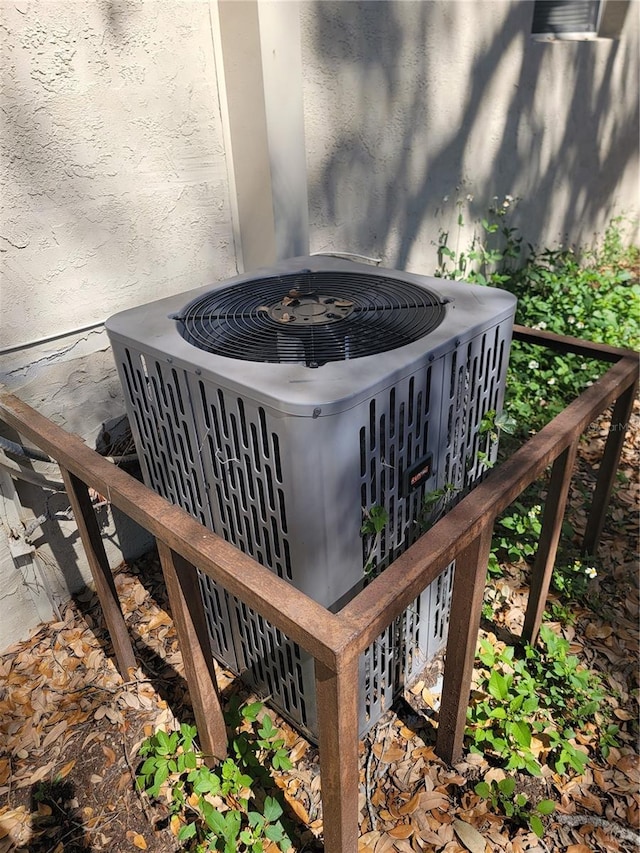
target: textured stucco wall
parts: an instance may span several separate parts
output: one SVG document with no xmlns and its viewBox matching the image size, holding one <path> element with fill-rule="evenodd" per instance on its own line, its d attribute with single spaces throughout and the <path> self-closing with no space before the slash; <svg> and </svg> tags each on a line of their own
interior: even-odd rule
<svg viewBox="0 0 640 853">
<path fill-rule="evenodd" d="M 2 46 L 3 90 L 2 177 L 5 211 L 1 230 L 4 253 L 2 347 L 92 323 L 121 308 L 232 273 L 235 264 L 229 220 L 225 163 L 220 130 L 208 3 L 188 2 L 31 2 L 2 2 Z"/>
<path fill-rule="evenodd" d="M 630 2 L 621 39 L 574 43 L 541 44 L 530 41 L 532 3 L 519 0 L 422 0 L 418 2 L 331 2 L 319 0 L 302 7 L 304 88 L 312 250 L 352 250 L 384 259 L 386 265 L 429 271 L 436 265 L 435 244 L 441 227 L 460 237 L 460 249 L 468 245 L 470 230 L 457 235 L 458 200 L 467 223 L 486 215 L 494 196 L 519 198 L 513 220 L 527 241 L 539 245 L 591 241 L 614 213 L 638 214 L 638 75 L 640 3 Z"/>
<path fill-rule="evenodd" d="M 209 2 L 135 0 L 0 1 L 0 60 L 2 71 L 0 158 L 2 201 L 0 225 L 1 300 L 0 327 L 0 381 L 39 410 L 93 445 L 102 423 L 123 411 L 119 385 L 101 321 L 118 310 L 233 275 L 236 268 L 212 37 Z M 50 574 L 57 599 L 77 587 L 87 575 L 73 522 L 48 521 L 35 538 L 44 561 L 59 566 Z M 104 518 L 108 546 L 116 563 L 122 526 Z M 21 489 L 24 505 L 39 512 L 43 504 L 35 489 Z M 3 591 L 13 588 L 13 582 L 0 578 Z M 0 647 L 11 641 L 0 632 Z"/>
</svg>

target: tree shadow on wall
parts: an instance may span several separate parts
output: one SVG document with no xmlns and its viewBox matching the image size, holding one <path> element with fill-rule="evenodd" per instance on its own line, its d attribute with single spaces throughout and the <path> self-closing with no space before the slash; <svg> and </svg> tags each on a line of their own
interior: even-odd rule
<svg viewBox="0 0 640 853">
<path fill-rule="evenodd" d="M 638 103 L 629 98 L 630 107 L 614 106 L 612 79 L 634 79 L 634 61 L 619 41 L 554 44 L 533 43 L 530 39 L 532 4 L 323 2 L 313 5 L 313 54 L 308 85 L 330 90 L 322 123 L 333 123 L 333 146 L 310 183 L 310 207 L 323 227 L 332 227 L 347 249 L 382 255 L 386 264 L 405 269 L 413 249 L 434 243 L 434 218 L 441 214 L 443 198 L 462 189 L 475 195 L 468 208 L 474 220 L 486 215 L 493 197 L 510 193 L 522 197 L 512 221 L 533 246 L 548 238 L 551 220 L 559 235 L 586 236 L 583 223 L 606 222 L 613 213 L 614 193 L 629 164 L 637 153 Z M 549 218 L 546 207 L 560 187 L 564 195 L 564 213 Z M 465 92 L 462 104 L 445 95 L 448 80 L 452 90 Z"/>
</svg>

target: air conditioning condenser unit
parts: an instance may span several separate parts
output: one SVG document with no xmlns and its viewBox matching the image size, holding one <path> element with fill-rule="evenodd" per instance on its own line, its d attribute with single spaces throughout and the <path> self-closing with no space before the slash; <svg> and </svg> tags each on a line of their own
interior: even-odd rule
<svg viewBox="0 0 640 853">
<path fill-rule="evenodd" d="M 146 484 L 325 607 L 337 611 L 423 533 L 431 494 L 454 500 L 480 479 L 496 447 L 479 427 L 488 412 L 501 410 L 516 298 L 501 290 L 372 267 L 331 257 L 315 256 L 293 259 L 211 286 L 118 313 L 106 323 Z M 316 736 L 313 660 L 267 621 L 202 574 L 200 578 L 213 655 L 270 700 L 275 707 L 314 740 Z M 360 664 L 360 712 L 362 733 L 378 719 L 405 685 L 415 679 L 445 642 L 453 572 L 452 564 L 364 654 Z M 366 522 L 378 518 L 378 530 Z"/>
</svg>

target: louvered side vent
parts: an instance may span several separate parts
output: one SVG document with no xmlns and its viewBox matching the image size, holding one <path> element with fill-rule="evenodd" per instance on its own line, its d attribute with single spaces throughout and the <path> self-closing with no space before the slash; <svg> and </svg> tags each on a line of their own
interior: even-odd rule
<svg viewBox="0 0 640 853">
<path fill-rule="evenodd" d="M 259 694 L 270 697 L 290 720 L 313 738 L 317 739 L 315 704 L 313 700 L 307 705 L 307 698 L 314 695 L 313 686 L 314 682 L 313 659 L 302 653 L 299 647 L 265 619 L 241 602 L 235 600 L 239 629 L 239 642 L 243 659 L 241 672 L 257 690 Z"/>
<path fill-rule="evenodd" d="M 423 531 L 424 504 L 427 493 L 436 489 L 437 472 L 434 462 L 440 422 L 440 399 L 432 400 L 432 388 L 441 389 L 442 359 L 394 386 L 390 391 L 371 400 L 369 404 L 369 420 L 360 429 L 360 456 L 361 498 L 363 508 L 383 507 L 389 520 L 377 539 L 372 536 L 363 536 L 363 565 L 367 566 L 371 575 L 379 574 L 417 539 Z M 364 653 L 360 666 L 364 698 L 360 711 L 360 731 L 366 731 L 372 719 L 376 719 L 390 707 L 400 684 L 409 683 L 442 647 L 446 638 L 454 564 L 451 564 Z M 408 478 L 414 470 L 423 476 L 412 489 Z"/>
<path fill-rule="evenodd" d="M 187 379 L 184 373 L 127 347 L 120 365 L 125 387 L 133 402 L 133 427 L 138 437 L 137 443 L 145 482 L 168 500 L 186 510 L 204 525 L 217 532 L 207 495 L 200 451 L 200 443 L 194 431 L 194 422 Z M 206 613 L 213 653 L 227 661 L 231 668 L 238 669 L 232 636 L 228 594 L 200 572 L 200 585 L 207 604 Z"/>
<path fill-rule="evenodd" d="M 361 504 L 365 511 L 373 507 L 383 507 L 389 520 L 376 543 L 372 543 L 371 537 L 363 537 L 363 565 L 371 565 L 377 574 L 385 568 L 417 538 L 419 513 L 426 486 L 422 485 L 406 494 L 404 476 L 416 462 L 427 457 L 429 449 L 430 407 L 432 368 L 429 367 L 397 384 L 387 393 L 372 399 L 369 404 L 369 420 L 360 429 Z"/>
<path fill-rule="evenodd" d="M 205 469 L 212 472 L 211 482 L 207 483 L 215 530 L 228 541 L 289 582 L 293 580 L 289 541 L 279 435 L 269 424 L 269 417 L 263 409 L 199 380 L 196 391 L 199 402 L 197 415 L 198 431 L 202 436 L 200 448 Z M 271 696 L 293 722 L 308 732 L 315 724 L 314 708 L 309 716 L 303 686 L 303 673 L 311 666 L 308 656 L 302 654 L 298 646 L 267 621 L 233 596 L 228 596 L 232 622 L 236 633 L 236 667 L 262 694 Z M 219 590 L 203 588 L 205 611 L 212 616 L 215 612 Z"/>
<path fill-rule="evenodd" d="M 205 469 L 212 472 L 212 481 L 208 484 L 216 531 L 235 546 L 275 572 L 282 578 L 290 581 L 292 577 L 279 440 L 277 433 L 268 427 L 264 408 L 251 406 L 240 399 L 199 381 L 197 391 L 199 398 L 198 411 L 202 437 L 201 451 Z"/>
<path fill-rule="evenodd" d="M 211 526 L 211 520 L 203 495 L 203 475 L 197 452 L 197 445 L 193 431 L 193 421 L 187 388 L 183 374 L 156 361 L 152 361 L 139 353 L 127 350 L 127 359 L 124 368 L 129 392 L 136 403 L 135 418 L 139 433 L 143 438 L 143 461 L 154 487 L 168 499 L 186 509 L 202 523 Z"/>
<path fill-rule="evenodd" d="M 448 389 L 448 398 L 444 402 L 446 422 L 443 426 L 443 433 L 446 437 L 444 482 L 453 499 L 460 498 L 472 484 L 486 472 L 486 464 L 478 455 L 478 450 L 483 450 L 482 439 L 477 433 L 483 418 L 489 411 L 498 409 L 501 390 L 501 378 L 503 374 L 506 342 L 503 328 L 498 327 L 472 340 L 466 347 L 454 350 L 447 358 L 445 369 L 445 385 Z M 494 455 L 485 461 L 494 462 L 497 447 L 489 448 Z"/>
</svg>

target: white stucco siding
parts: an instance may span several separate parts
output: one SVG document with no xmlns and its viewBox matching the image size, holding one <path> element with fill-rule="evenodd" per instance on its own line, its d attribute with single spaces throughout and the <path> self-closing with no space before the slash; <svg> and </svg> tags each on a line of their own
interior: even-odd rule
<svg viewBox="0 0 640 853">
<path fill-rule="evenodd" d="M 237 272 L 209 2 L 114 0 L 110 2 L 0 0 L 0 384 L 93 447 L 103 425 L 125 410 L 107 336 L 101 324 L 113 312 L 228 277 Z M 15 499 L 5 488 L 0 495 L 0 649 L 29 630 L 91 577 L 73 519 L 64 519 L 65 494 L 52 500 L 39 487 L 18 486 L 21 518 L 14 525 L 8 515 Z M 99 512 L 107 553 L 112 566 L 150 543 L 105 506 Z M 19 543 L 35 546 L 30 556 L 16 558 L 6 546 L 16 530 Z M 51 517 L 23 543 L 24 525 L 48 510 Z M 8 620 L 2 616 L 11 609 L 17 616 Z"/>
<path fill-rule="evenodd" d="M 441 227 L 451 232 L 465 248 L 473 232 L 468 228 L 457 235 L 457 216 L 460 208 L 467 224 L 486 215 L 494 196 L 520 198 L 512 220 L 528 242 L 542 246 L 564 241 L 580 245 L 602 232 L 613 214 L 638 214 L 638 93 L 630 82 L 638 79 L 639 5 L 630 3 L 620 39 L 539 45 L 530 39 L 533 3 L 517 0 L 438 0 L 339 3 L 320 1 L 302 7 L 304 89 L 312 251 L 345 250 L 381 257 L 385 264 L 430 272 L 436 265 L 436 245 Z"/>
<path fill-rule="evenodd" d="M 219 115 L 208 2 L 80 3 L 64 2 L 1 4 L 4 37 L 2 41 L 3 89 L 2 177 L 5 211 L 0 231 L 4 262 L 3 277 L 2 348 L 102 320 L 113 311 L 233 273 L 235 269 L 225 163 Z"/>
</svg>

